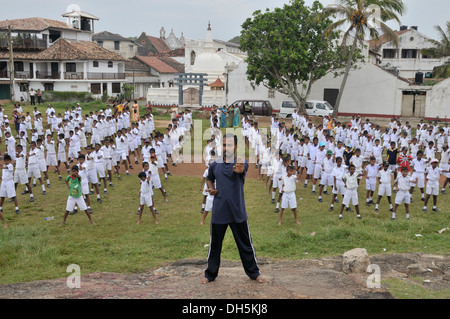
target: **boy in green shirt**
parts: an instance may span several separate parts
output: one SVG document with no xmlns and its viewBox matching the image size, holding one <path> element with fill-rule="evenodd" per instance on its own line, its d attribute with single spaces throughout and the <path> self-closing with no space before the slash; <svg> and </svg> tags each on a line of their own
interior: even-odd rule
<svg viewBox="0 0 450 319">
<path fill-rule="evenodd" d="M 81 178 L 78 173 L 79 169 L 76 165 L 71 168 L 72 174 L 66 177 L 66 184 L 69 190 L 69 194 L 66 207 L 66 210 L 61 226 L 65 224 L 67 216 L 69 215 L 69 212 L 73 211 L 76 204 L 80 209 L 80 210 L 84 210 L 90 221 L 91 225 L 97 225 L 93 221 L 89 212 L 87 208 L 86 204 L 82 195 L 81 186 Z"/>
</svg>

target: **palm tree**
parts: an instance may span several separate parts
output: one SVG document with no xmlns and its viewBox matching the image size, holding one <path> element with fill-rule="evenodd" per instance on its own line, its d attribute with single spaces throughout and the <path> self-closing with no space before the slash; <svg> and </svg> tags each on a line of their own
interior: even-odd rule
<svg viewBox="0 0 450 319">
<path fill-rule="evenodd" d="M 349 25 L 343 37 L 342 46 L 346 47 L 348 38 L 351 34 L 354 37 L 346 65 L 344 75 L 334 108 L 333 117 L 337 116 L 341 99 L 348 77 L 352 64 L 353 57 L 358 43 L 363 44 L 367 32 L 371 38 L 379 38 L 379 30 L 385 34 L 397 47 L 398 43 L 397 34 L 384 23 L 391 20 L 395 20 L 400 24 L 399 16 L 406 10 L 402 0 L 337 0 L 337 4 L 331 4 L 324 8 L 324 13 L 326 17 L 333 16 L 340 18 L 333 23 L 325 30 L 324 35 L 326 36 L 331 32 L 345 25 Z"/>
<path fill-rule="evenodd" d="M 434 48 L 430 48 L 421 50 L 423 54 L 429 55 L 434 58 L 442 58 L 450 56 L 450 21 L 447 21 L 446 25 L 447 29 L 445 32 L 439 25 L 434 26 L 435 30 L 439 33 L 441 38 L 440 41 L 433 40 L 429 40 L 436 46 Z"/>
</svg>

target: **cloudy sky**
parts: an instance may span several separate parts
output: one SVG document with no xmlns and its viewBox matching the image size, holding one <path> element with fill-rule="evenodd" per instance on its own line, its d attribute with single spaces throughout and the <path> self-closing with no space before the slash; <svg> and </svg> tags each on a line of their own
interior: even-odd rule
<svg viewBox="0 0 450 319">
<path fill-rule="evenodd" d="M 21 0 L 9 1 L 1 0 L 0 20 L 34 17 L 40 17 L 64 21 L 61 16 L 70 4 L 78 4 L 82 11 L 88 12 L 100 18 L 95 25 L 95 33 L 106 30 L 126 37 L 133 36 L 138 36 L 144 31 L 149 35 L 159 36 L 160 27 L 164 26 L 168 35 L 171 29 L 179 37 L 182 31 L 187 39 L 204 39 L 208 22 L 210 19 L 213 32 L 213 37 L 217 39 L 228 40 L 239 34 L 241 25 L 254 11 L 282 6 L 290 0 L 119 0 L 39 0 Z M 410 26 L 418 26 L 421 33 L 433 38 L 439 38 L 433 26 L 437 24 L 443 27 L 449 18 L 450 6 L 450 0 L 404 0 L 408 10 L 401 19 L 402 24 Z M 336 0 L 321 0 L 323 5 L 328 5 Z M 398 30 L 398 23 L 389 23 L 391 28 Z M 305 0 L 306 4 L 311 4 L 314 0 Z"/>
</svg>

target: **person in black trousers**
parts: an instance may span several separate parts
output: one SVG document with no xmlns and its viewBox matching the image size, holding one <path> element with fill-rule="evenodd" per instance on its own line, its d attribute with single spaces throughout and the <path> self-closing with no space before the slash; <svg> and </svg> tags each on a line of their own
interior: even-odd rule
<svg viewBox="0 0 450 319">
<path fill-rule="evenodd" d="M 240 158 L 236 158 L 237 142 L 237 137 L 233 134 L 226 134 L 223 139 L 223 157 L 210 164 L 207 180 L 207 190 L 214 198 L 212 212 L 211 216 L 210 241 L 208 257 L 208 265 L 205 271 L 205 277 L 200 283 L 205 284 L 216 279 L 220 265 L 220 258 L 222 247 L 222 243 L 228 226 L 230 226 L 239 251 L 240 257 L 246 274 L 252 279 L 262 283 L 266 281 L 260 274 L 256 259 L 248 224 L 248 219 L 245 207 L 244 192 L 244 184 L 245 178 L 248 168 L 248 162 Z"/>
</svg>

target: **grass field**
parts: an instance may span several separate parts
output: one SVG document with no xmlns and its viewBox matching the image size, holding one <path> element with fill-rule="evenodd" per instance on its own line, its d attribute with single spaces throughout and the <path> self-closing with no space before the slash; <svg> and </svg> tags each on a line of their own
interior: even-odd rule
<svg viewBox="0 0 450 319">
<path fill-rule="evenodd" d="M 161 179 L 168 194 L 169 203 L 164 203 L 160 191 L 155 192 L 154 200 L 159 213 L 159 225 L 154 225 L 148 207 L 144 212 L 141 225 L 137 225 L 137 215 L 139 184 L 137 175 L 123 176 L 121 182 L 114 176 L 114 188 L 108 188 L 108 194 L 101 193 L 103 204 L 97 203 L 92 195 L 93 220 L 99 225 L 91 226 L 83 212 L 68 217 L 67 225 L 60 227 L 68 193 L 66 186 L 50 169 L 51 187 L 47 189 L 48 196 L 42 195 L 39 185 L 35 188 L 35 202 L 30 204 L 28 195 L 20 195 L 24 188 L 20 185 L 17 191 L 21 213 L 18 217 L 14 212 L 14 204 L 6 201 L 3 208 L 9 229 L 0 229 L 0 284 L 67 277 L 66 267 L 70 264 L 78 264 L 83 274 L 97 271 L 127 273 L 140 272 L 158 267 L 165 263 L 184 258 L 206 258 L 209 249 L 205 245 L 209 243 L 209 225 L 200 226 L 202 195 L 200 189 L 201 171 L 198 177 L 171 176 L 167 182 Z M 324 203 L 318 203 L 317 195 L 311 195 L 311 186 L 304 188 L 302 183 L 298 183 L 297 192 L 299 218 L 301 225 L 294 224 L 291 210 L 287 210 L 283 217 L 283 225 L 277 225 L 279 215 L 272 213 L 276 205 L 269 202 L 271 198 L 261 182 L 254 179 L 247 179 L 245 186 L 246 204 L 252 236 L 257 256 L 274 260 L 311 258 L 338 255 L 357 247 L 367 248 L 369 255 L 399 252 L 419 252 L 437 254 L 448 254 L 450 250 L 450 232 L 436 233 L 441 229 L 450 225 L 449 195 L 439 195 L 438 202 L 439 213 L 423 213 L 419 193 L 415 192 L 414 201 L 411 205 L 411 220 L 406 221 L 404 207 L 399 208 L 396 221 L 392 222 L 386 198 L 381 201 L 380 212 L 374 213 L 374 206 L 366 207 L 364 181 L 360 187 L 361 220 L 356 219 L 356 213 L 344 212 L 344 219 L 340 221 L 338 217 L 338 203 L 334 212 L 329 212 L 330 195 L 324 195 Z M 230 230 L 225 237 L 222 259 L 240 260 Z M 405 287 L 394 281 L 397 296 L 407 298 L 403 291 L 410 289 L 416 291 L 415 287 Z M 418 298 L 428 297 L 428 291 L 417 291 Z M 43 220 L 53 215 L 55 220 Z M 442 296 L 449 296 L 449 292 L 444 292 Z"/>
</svg>

